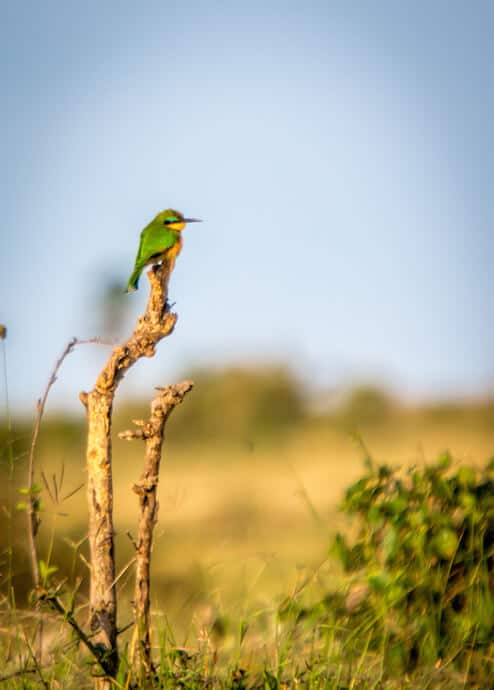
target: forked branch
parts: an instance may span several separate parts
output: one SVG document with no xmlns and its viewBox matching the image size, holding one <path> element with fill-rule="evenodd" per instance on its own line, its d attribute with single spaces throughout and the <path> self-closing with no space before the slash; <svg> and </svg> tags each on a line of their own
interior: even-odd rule
<svg viewBox="0 0 494 690">
<path fill-rule="evenodd" d="M 109 359 L 99 375 L 92 391 L 80 394 L 81 402 L 86 406 L 88 423 L 87 451 L 89 536 L 91 570 L 90 577 L 90 623 L 94 644 L 100 645 L 105 649 L 110 675 L 115 675 L 118 667 L 117 634 L 117 607 L 115 575 L 113 519 L 113 499 L 111 461 L 111 420 L 113 400 L 118 385 L 127 371 L 139 358 L 153 356 L 157 345 L 161 339 L 171 334 L 178 316 L 171 312 L 167 299 L 171 268 L 166 262 L 152 268 L 148 273 L 151 289 L 145 313 L 138 320 L 130 338 L 121 345 L 114 347 Z M 111 687 L 110 679 L 98 679 L 97 684 L 100 689 Z"/>
</svg>

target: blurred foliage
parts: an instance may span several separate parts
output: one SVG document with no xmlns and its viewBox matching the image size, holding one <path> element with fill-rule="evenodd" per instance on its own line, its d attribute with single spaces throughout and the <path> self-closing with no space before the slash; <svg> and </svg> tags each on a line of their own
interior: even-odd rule
<svg viewBox="0 0 494 690">
<path fill-rule="evenodd" d="M 363 385 L 351 389 L 345 397 L 341 406 L 336 412 L 336 416 L 338 420 L 348 427 L 361 427 L 371 425 L 379 425 L 384 423 L 390 419 L 397 411 L 398 407 L 397 402 L 386 392 L 377 386 Z"/>
<path fill-rule="evenodd" d="M 478 428 L 490 429 L 494 428 L 494 399 L 488 399 L 484 401 L 467 401 L 459 402 L 455 401 L 431 403 L 421 406 L 418 412 L 421 421 L 425 423 L 435 424 L 440 423 L 473 425 Z"/>
<path fill-rule="evenodd" d="M 219 441 L 248 443 L 264 436 L 283 435 L 304 425 L 316 424 L 349 431 L 362 431 L 409 424 L 424 426 L 447 424 L 461 424 L 486 429 L 494 427 L 494 403 L 493 399 L 460 402 L 456 401 L 421 405 L 417 407 L 406 406 L 380 387 L 369 385 L 357 386 L 329 401 L 322 410 L 305 384 L 297 379 L 287 368 L 273 366 L 262 368 L 233 368 L 218 370 L 201 369 L 191 372 L 190 377 L 195 383 L 194 390 L 185 403 L 176 410 L 167 428 L 167 437 L 170 442 L 185 443 Z M 55 444 L 61 447 L 67 460 L 83 451 L 85 443 L 85 421 L 82 413 L 77 417 L 60 412 L 46 417 L 43 421 L 38 447 L 40 455 Z M 114 429 L 127 428 L 131 419 L 148 417 L 149 411 L 149 400 L 126 400 L 115 406 Z M 13 422 L 14 432 L 10 440 L 14 445 L 16 457 L 22 456 L 28 448 L 32 430 L 32 420 L 19 418 Z M 7 426 L 0 421 L 0 453 L 6 446 Z"/>
<path fill-rule="evenodd" d="M 173 423 L 170 427 L 170 436 L 175 439 L 183 440 L 236 439 L 248 441 L 261 435 L 284 432 L 302 421 L 306 414 L 302 386 L 298 384 L 287 370 L 280 368 L 272 368 L 249 370 L 235 368 L 215 372 L 204 370 L 193 372 L 191 377 L 195 384 L 195 389 L 184 404 L 174 414 Z"/>
<path fill-rule="evenodd" d="M 451 456 L 445 452 L 434 465 L 410 468 L 404 473 L 385 465 L 375 465 L 369 460 L 367 473 L 347 490 L 342 508 L 346 514 L 358 518 L 357 535 L 353 538 L 337 534 L 330 553 L 336 556 L 351 582 L 347 593 L 332 592 L 310 611 L 291 606 L 290 612 L 300 618 L 330 619 L 347 658 L 361 658 L 363 648 L 369 655 L 382 654 L 385 674 L 392 678 L 409 677 L 426 669 L 435 672 L 438 680 L 447 673 L 451 679 L 457 674 L 471 687 L 494 687 L 494 459 L 482 469 L 466 466 L 453 468 Z"/>
<path fill-rule="evenodd" d="M 60 413 L 43 419 L 37 445 L 37 455 L 43 455 L 53 453 L 62 454 L 63 458 L 68 460 L 80 458 L 85 449 L 85 422 L 83 418 L 78 418 Z M 9 457 L 15 458 L 15 464 L 18 469 L 22 466 L 31 444 L 33 421 L 26 419 L 15 419 L 10 430 L 7 424 L 0 424 L 0 466 L 8 462 Z"/>
</svg>

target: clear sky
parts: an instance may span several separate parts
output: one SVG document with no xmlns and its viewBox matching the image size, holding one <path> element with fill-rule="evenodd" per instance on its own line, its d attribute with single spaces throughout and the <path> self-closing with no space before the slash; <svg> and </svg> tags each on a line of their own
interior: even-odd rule
<svg viewBox="0 0 494 690">
<path fill-rule="evenodd" d="M 108 280 L 128 281 L 141 228 L 160 210 L 171 205 L 206 222 L 188 227 L 170 290 L 180 316 L 174 336 L 161 344 L 156 359 L 139 363 L 124 382 L 124 394 L 142 394 L 199 364 L 282 360 L 315 383 L 332 384 L 361 378 L 383 380 L 408 397 L 472 394 L 491 390 L 494 382 L 493 332 L 494 168 L 493 3 L 436 0 L 311 2 L 141 1 L 12 0 L 2 4 L 1 36 L 2 242 L 0 281 L 0 321 L 8 325 L 7 355 L 10 397 L 15 406 L 33 405 L 68 337 L 97 335 L 100 296 Z M 53 392 L 52 403 L 76 408 L 78 389 L 90 387 L 106 352 L 88 346 L 70 357 Z M 145 278 L 138 293 L 124 297 L 131 321 L 142 310 L 147 291 Z"/>
</svg>

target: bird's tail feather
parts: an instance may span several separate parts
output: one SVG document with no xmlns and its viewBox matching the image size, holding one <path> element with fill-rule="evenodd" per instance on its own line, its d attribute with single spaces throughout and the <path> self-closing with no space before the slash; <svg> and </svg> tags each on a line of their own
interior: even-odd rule
<svg viewBox="0 0 494 690">
<path fill-rule="evenodd" d="M 139 279 L 142 269 L 143 268 L 135 268 L 129 279 L 126 292 L 132 292 L 137 290 L 138 289 L 138 285 Z"/>
</svg>

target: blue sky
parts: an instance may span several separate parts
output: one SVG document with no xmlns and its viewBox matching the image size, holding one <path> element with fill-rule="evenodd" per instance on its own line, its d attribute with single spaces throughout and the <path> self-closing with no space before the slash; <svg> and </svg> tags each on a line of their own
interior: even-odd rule
<svg viewBox="0 0 494 690">
<path fill-rule="evenodd" d="M 410 398 L 470 395 L 492 390 L 493 276 L 494 165 L 493 6 L 491 2 L 256 2 L 46 2 L 4 3 L 1 22 L 2 242 L 0 281 L 0 321 L 8 325 L 7 355 L 10 399 L 17 408 L 32 405 L 43 388 L 56 357 L 70 337 L 97 335 L 100 296 L 108 280 L 125 284 L 132 267 L 140 230 L 158 211 L 171 205 L 206 222 L 188 228 L 170 290 L 180 317 L 174 336 L 161 345 L 156 359 L 139 363 L 123 383 L 123 395 L 143 394 L 200 364 L 284 361 L 313 383 L 332 385 L 360 379 L 381 380 Z M 85 347 L 70 357 L 53 392 L 51 404 L 77 408 L 77 390 L 90 388 L 105 355 L 104 348 Z M 125 297 L 129 325 L 142 309 L 148 288 L 145 279 L 138 294 Z"/>
</svg>

